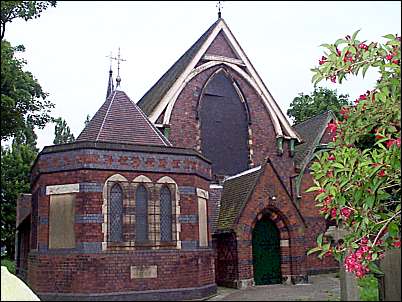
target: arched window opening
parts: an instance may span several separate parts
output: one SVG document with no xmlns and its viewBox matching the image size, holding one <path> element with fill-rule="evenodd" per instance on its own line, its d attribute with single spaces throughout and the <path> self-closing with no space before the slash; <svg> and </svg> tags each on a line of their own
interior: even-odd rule
<svg viewBox="0 0 402 302">
<path fill-rule="evenodd" d="M 148 193 L 146 189 L 143 185 L 139 185 L 136 191 L 136 216 L 135 225 L 136 243 L 144 243 L 148 241 Z"/>
<path fill-rule="evenodd" d="M 212 171 L 214 176 L 233 175 L 249 168 L 248 133 L 248 117 L 246 108 L 239 95 L 233 83 L 224 71 L 220 71 L 207 83 L 200 100 L 199 114 L 201 131 L 201 150 L 204 155 L 212 161 Z"/>
<path fill-rule="evenodd" d="M 161 238 L 161 242 L 168 242 L 172 241 L 172 203 L 171 192 L 167 186 L 163 186 L 161 189 L 160 194 L 160 226 Z"/>
<path fill-rule="evenodd" d="M 122 242 L 123 238 L 122 230 L 123 214 L 123 192 L 121 186 L 118 184 L 114 184 L 110 191 L 109 212 L 109 242 Z"/>
</svg>

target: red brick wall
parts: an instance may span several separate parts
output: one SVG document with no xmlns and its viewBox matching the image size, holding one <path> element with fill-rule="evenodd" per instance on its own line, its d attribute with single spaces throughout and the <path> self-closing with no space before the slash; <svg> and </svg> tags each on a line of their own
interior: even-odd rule
<svg viewBox="0 0 402 302">
<path fill-rule="evenodd" d="M 214 283 L 214 276 L 212 251 L 201 251 L 197 252 L 175 251 L 164 251 L 136 251 L 128 253 L 113 253 L 79 254 L 73 253 L 65 255 L 35 254 L 30 253 L 28 277 L 31 288 L 38 293 L 100 293 L 134 291 L 197 287 Z M 158 278 L 130 279 L 130 266 L 157 265 Z"/>
<path fill-rule="evenodd" d="M 278 157 L 276 145 L 276 136 L 272 122 L 268 112 L 261 98 L 255 90 L 243 78 L 230 68 L 224 67 L 239 86 L 248 104 L 250 111 L 251 125 L 248 125 L 252 132 L 251 139 L 252 141 L 251 148 L 253 152 L 252 159 L 254 167 L 261 164 L 267 156 L 269 156 L 279 172 L 282 180 L 290 192 L 290 177 L 293 176 L 294 166 L 293 161 L 289 154 L 289 147 L 287 142 L 283 142 L 284 153 Z M 169 139 L 173 145 L 179 147 L 192 148 L 197 150 L 201 150 L 201 136 L 199 122 L 196 118 L 198 102 L 201 97 L 201 91 L 209 77 L 222 66 L 215 66 L 202 72 L 193 78 L 184 88 L 179 95 L 173 108 L 170 121 L 170 132 Z"/>
<path fill-rule="evenodd" d="M 270 219 L 275 223 L 280 233 L 280 240 L 289 240 L 289 247 L 281 246 L 280 252 L 281 256 L 281 267 L 282 275 L 291 277 L 295 279 L 306 275 L 305 258 L 306 249 L 304 243 L 305 227 L 296 207 L 275 175 L 275 172 L 270 163 L 268 162 L 265 167 L 249 200 L 246 206 L 243 210 L 238 220 L 237 229 L 237 236 L 238 240 L 252 241 L 252 230 L 260 216 L 266 212 L 270 215 Z M 252 264 L 241 264 L 242 260 L 252 259 L 252 245 L 250 244 L 238 244 L 239 270 L 239 280 L 253 278 L 253 271 Z M 272 200 L 273 193 L 277 199 Z"/>
<path fill-rule="evenodd" d="M 324 217 L 319 214 L 319 208 L 315 207 L 316 203 L 315 199 L 315 192 L 311 192 L 307 193 L 305 192 L 309 187 L 313 186 L 313 179 L 311 174 L 309 172 L 305 173 L 301 183 L 301 188 L 300 190 L 302 197 L 300 201 L 300 209 L 302 213 L 306 220 L 307 226 L 307 230 L 305 234 L 306 244 L 306 248 L 309 249 L 316 246 L 316 239 L 319 234 L 326 232 L 326 222 Z M 329 257 L 325 257 L 321 260 L 318 258 L 316 253 L 307 256 L 307 265 L 308 271 L 312 272 L 316 272 L 323 271 L 331 269 L 338 269 L 339 265 L 337 261 L 331 256 Z"/>
<path fill-rule="evenodd" d="M 28 283 L 37 293 L 99 293 L 140 290 L 198 287 L 215 283 L 214 268 L 214 253 L 211 247 L 203 249 L 184 249 L 180 250 L 172 249 L 157 250 L 103 251 L 98 250 L 92 253 L 85 253 L 78 250 L 48 250 L 48 223 L 38 223 L 38 239 L 39 251 L 31 251 L 29 256 Z M 69 184 L 86 182 L 103 184 L 109 177 L 115 174 L 120 174 L 130 181 L 140 175 L 144 175 L 151 179 L 154 183 L 163 176 L 169 176 L 174 179 L 179 187 L 196 187 L 209 191 L 209 181 L 196 175 L 186 174 L 171 174 L 152 172 L 140 172 L 89 170 L 77 170 L 65 172 L 57 172 L 39 175 L 34 184 L 33 190 L 40 189 L 41 193 L 39 197 L 39 218 L 48 219 L 50 197 L 44 193 L 47 185 Z M 80 192 L 76 194 L 75 214 L 102 214 L 103 192 Z M 104 239 L 101 223 L 81 223 L 75 223 L 75 229 L 76 247 L 81 243 L 101 243 Z M 130 266 L 139 266 L 142 265 L 158 265 L 158 278 L 136 279 L 130 279 Z M 180 194 L 181 215 L 198 215 L 198 209 L 197 196 L 195 192 L 191 194 Z M 199 241 L 198 221 L 194 223 L 181 223 L 180 241 Z M 210 229 L 209 227 L 209 241 L 211 242 Z"/>
<path fill-rule="evenodd" d="M 211 55 L 215 55 L 228 57 L 232 58 L 239 59 L 239 57 L 236 53 L 229 45 L 226 38 L 224 33 L 221 31 L 214 40 L 209 47 L 206 52 L 206 54 Z"/>
</svg>

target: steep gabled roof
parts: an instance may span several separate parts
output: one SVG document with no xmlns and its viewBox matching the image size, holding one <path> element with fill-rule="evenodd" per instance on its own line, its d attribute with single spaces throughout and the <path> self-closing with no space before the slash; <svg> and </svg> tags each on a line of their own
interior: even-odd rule
<svg viewBox="0 0 402 302">
<path fill-rule="evenodd" d="M 332 111 L 325 111 L 300 123 L 293 126 L 293 127 L 302 138 L 304 143 L 295 146 L 295 153 L 294 160 L 296 168 L 301 168 L 308 161 L 315 149 L 318 145 L 324 133 L 328 123 L 335 118 L 335 116 Z"/>
<path fill-rule="evenodd" d="M 219 20 L 218 20 L 208 28 L 208 29 L 168 70 L 146 93 L 137 103 L 140 108 L 149 116 L 150 114 L 158 104 L 159 102 L 179 77 L 187 66 L 191 61 L 204 43 L 207 38 L 216 26 Z"/>
<path fill-rule="evenodd" d="M 225 180 L 223 184 L 223 189 L 216 229 L 220 231 L 231 229 L 239 215 L 245 206 L 252 192 L 263 169 L 260 166 L 243 172 L 238 175 L 233 176 Z"/>
<path fill-rule="evenodd" d="M 77 139 L 77 141 L 90 141 L 94 142 L 98 141 L 120 143 L 128 143 L 146 145 L 171 146 L 171 144 L 149 120 L 138 106 L 127 96 L 125 92 L 118 90 L 114 90 L 86 126 Z"/>
<path fill-rule="evenodd" d="M 138 104 L 147 115 L 151 122 L 155 123 L 164 111 L 163 123 L 170 124 L 170 117 L 176 100 L 185 85 L 197 74 L 203 70 L 219 64 L 223 64 L 228 66 L 240 74 L 260 95 L 271 118 L 277 137 L 284 137 L 288 139 L 295 139 L 300 142 L 301 140 L 297 133 L 293 130 L 290 124 L 267 88 L 223 19 L 219 18 L 190 48 L 157 82 L 140 100 Z M 222 30 L 229 44 L 240 59 L 234 59 L 215 56 L 211 56 L 214 58 L 202 58 L 208 48 Z M 196 65 L 203 59 L 206 60 L 200 66 Z M 242 66 L 241 68 L 237 65 L 238 63 Z"/>
</svg>

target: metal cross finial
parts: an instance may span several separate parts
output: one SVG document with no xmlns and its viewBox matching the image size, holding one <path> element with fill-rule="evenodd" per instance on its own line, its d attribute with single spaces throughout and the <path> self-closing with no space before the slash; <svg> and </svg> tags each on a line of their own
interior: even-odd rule
<svg viewBox="0 0 402 302">
<path fill-rule="evenodd" d="M 218 1 L 217 5 L 216 6 L 218 9 L 218 19 L 222 18 L 221 17 L 221 8 L 223 7 L 223 3 L 222 2 L 224 1 Z"/>
<path fill-rule="evenodd" d="M 112 57 L 112 55 L 110 55 L 110 59 L 117 60 L 118 64 L 118 71 L 116 79 L 117 84 L 117 88 L 120 84 L 121 80 L 119 73 L 120 69 L 120 61 L 126 61 L 126 59 L 122 59 L 120 56 L 120 46 L 118 49 L 118 55 L 116 59 L 116 57 Z"/>
</svg>

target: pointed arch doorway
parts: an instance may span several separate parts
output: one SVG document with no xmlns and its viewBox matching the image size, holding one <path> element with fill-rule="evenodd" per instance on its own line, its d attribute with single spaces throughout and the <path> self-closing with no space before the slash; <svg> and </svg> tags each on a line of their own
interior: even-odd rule
<svg viewBox="0 0 402 302">
<path fill-rule="evenodd" d="M 254 278 L 255 285 L 277 284 L 282 282 L 280 254 L 280 238 L 279 231 L 273 222 L 266 215 L 257 221 L 252 233 L 253 266 Z"/>
</svg>

